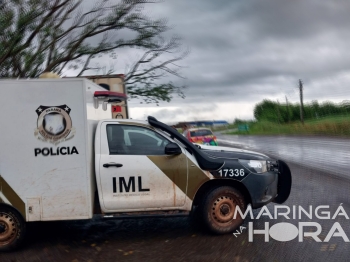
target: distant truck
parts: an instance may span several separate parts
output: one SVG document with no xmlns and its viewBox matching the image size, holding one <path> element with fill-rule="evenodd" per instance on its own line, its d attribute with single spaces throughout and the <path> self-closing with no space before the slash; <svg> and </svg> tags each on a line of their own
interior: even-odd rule
<svg viewBox="0 0 350 262">
<path fill-rule="evenodd" d="M 104 218 L 121 218 L 129 216 L 174 216 L 196 214 L 210 231 L 221 234 L 231 232 L 244 222 L 241 216 L 233 219 L 237 205 L 243 212 L 249 203 L 254 208 L 258 208 L 270 202 L 283 203 L 289 196 L 291 185 L 291 174 L 289 168 L 283 161 L 271 159 L 263 154 L 231 148 L 196 146 L 175 130 L 152 117 L 148 117 L 148 122 L 129 119 L 111 119 L 110 103 L 125 100 L 125 95 L 108 91 L 86 79 L 41 79 L 39 80 L 12 80 L 0 81 L 0 122 L 0 251 L 16 249 L 25 236 L 26 222 L 41 221 L 91 219 L 94 215 Z"/>
</svg>

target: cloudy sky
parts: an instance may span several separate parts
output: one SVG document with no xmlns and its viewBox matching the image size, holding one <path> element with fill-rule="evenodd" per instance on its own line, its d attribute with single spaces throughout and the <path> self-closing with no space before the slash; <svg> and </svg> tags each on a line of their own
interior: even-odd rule
<svg viewBox="0 0 350 262">
<path fill-rule="evenodd" d="M 184 44 L 191 48 L 191 54 L 180 64 L 186 67 L 181 72 L 187 79 L 177 79 L 177 84 L 186 84 L 189 88 L 185 91 L 186 99 L 174 98 L 173 102 L 147 105 L 141 104 L 137 101 L 129 101 L 130 117 L 144 119 L 148 114 L 167 122 L 201 119 L 222 119 L 231 121 L 235 118 L 252 119 L 254 105 L 266 98 L 285 103 L 285 96 L 292 102 L 297 102 L 299 98 L 298 88 L 298 79 L 303 79 L 305 101 L 318 100 L 330 100 L 338 102 L 350 98 L 350 30 L 350 1 L 338 0 L 243 0 L 166 0 L 162 3 L 154 5 L 148 10 L 154 17 L 166 17 L 173 28 L 171 33 L 182 35 Z"/>
</svg>

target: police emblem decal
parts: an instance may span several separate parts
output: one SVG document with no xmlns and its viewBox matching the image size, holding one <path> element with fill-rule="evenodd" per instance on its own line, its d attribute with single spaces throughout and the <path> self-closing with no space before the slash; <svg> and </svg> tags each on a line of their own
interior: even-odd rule
<svg viewBox="0 0 350 262">
<path fill-rule="evenodd" d="M 53 106 L 44 106 L 40 105 L 36 110 L 38 116 L 37 123 L 37 128 L 33 134 L 40 140 L 45 142 L 49 142 L 56 145 L 62 142 L 70 139 L 74 137 L 75 133 L 75 128 L 72 127 L 72 121 L 70 115 L 69 116 L 71 109 L 67 105 Z"/>
</svg>

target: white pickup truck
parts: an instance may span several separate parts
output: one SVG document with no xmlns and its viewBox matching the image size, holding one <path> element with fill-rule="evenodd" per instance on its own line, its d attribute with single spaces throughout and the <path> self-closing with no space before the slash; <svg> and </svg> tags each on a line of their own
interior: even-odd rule
<svg viewBox="0 0 350 262">
<path fill-rule="evenodd" d="M 254 208 L 258 208 L 270 202 L 283 203 L 289 196 L 291 185 L 291 174 L 289 168 L 283 161 L 271 159 L 265 155 L 243 150 L 223 147 L 197 146 L 191 143 L 174 129 L 150 117 L 145 121 L 118 119 L 111 119 L 110 102 L 117 102 L 126 99 L 122 94 L 107 91 L 91 82 L 83 79 L 38 79 L 36 80 L 10 80 L 0 81 L 0 121 L 0 250 L 12 250 L 19 246 L 25 234 L 26 222 L 41 221 L 90 219 L 94 216 L 122 218 L 126 216 L 168 216 L 196 214 L 207 228 L 214 233 L 223 233 L 232 232 L 243 222 L 241 216 L 233 217 L 238 206 L 243 212 L 249 203 Z"/>
</svg>

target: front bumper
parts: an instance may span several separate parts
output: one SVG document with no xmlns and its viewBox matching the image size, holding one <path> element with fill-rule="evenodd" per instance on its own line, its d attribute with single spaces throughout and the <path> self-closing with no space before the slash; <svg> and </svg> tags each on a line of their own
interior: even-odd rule
<svg viewBox="0 0 350 262">
<path fill-rule="evenodd" d="M 250 195 L 252 208 L 259 208 L 267 204 L 273 200 L 277 196 L 278 180 L 278 173 L 271 171 L 262 174 L 258 174 L 254 173 L 249 174 L 242 182 L 247 189 Z"/>
<path fill-rule="evenodd" d="M 292 181 L 290 169 L 286 163 L 278 159 L 278 170 L 273 171 L 269 171 L 261 174 L 252 173 L 247 176 L 242 182 L 246 187 L 250 194 L 251 198 L 251 204 L 253 208 L 259 208 L 267 204 L 272 201 L 276 203 L 281 204 L 287 200 L 289 196 L 291 188 L 291 181 Z"/>
</svg>

